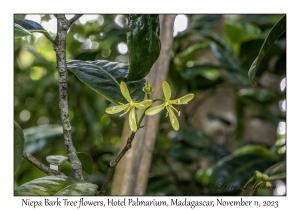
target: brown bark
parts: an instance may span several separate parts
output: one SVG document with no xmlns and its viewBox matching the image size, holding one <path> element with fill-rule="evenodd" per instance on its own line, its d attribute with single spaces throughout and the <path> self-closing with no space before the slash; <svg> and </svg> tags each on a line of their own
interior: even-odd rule
<svg viewBox="0 0 300 210">
<path fill-rule="evenodd" d="M 114 175 L 112 184 L 111 195 L 143 195 L 146 190 L 148 180 L 148 176 L 152 158 L 152 153 L 154 148 L 158 127 L 160 115 L 158 114 L 149 117 L 146 116 L 141 125 L 147 125 L 136 133 L 132 147 L 122 159 L 117 166 Z M 154 87 L 154 91 L 152 92 L 151 97 L 153 99 L 162 97 L 162 90 L 161 86 L 163 81 L 166 80 L 171 51 L 173 40 L 173 26 L 176 15 L 160 15 L 160 23 L 161 31 L 160 35 L 161 43 L 161 48 L 160 55 L 147 77 L 148 83 Z M 126 120 L 123 128 L 121 149 L 126 143 L 127 139 L 131 132 L 129 127 L 128 120 Z"/>
<path fill-rule="evenodd" d="M 49 168 L 49 167 L 45 165 L 28 153 L 24 151 L 22 157 L 39 169 L 48 175 L 65 175 L 59 171 L 53 170 Z"/>
</svg>

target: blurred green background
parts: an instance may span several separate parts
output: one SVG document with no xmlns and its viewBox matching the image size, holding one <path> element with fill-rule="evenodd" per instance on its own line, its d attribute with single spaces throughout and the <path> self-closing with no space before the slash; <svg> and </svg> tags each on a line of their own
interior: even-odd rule
<svg viewBox="0 0 300 210">
<path fill-rule="evenodd" d="M 230 185 L 240 185 L 248 180 L 253 174 L 255 170 L 264 171 L 269 167 L 285 160 L 286 82 L 286 37 L 285 33 L 277 40 L 266 55 L 259 67 L 257 85 L 251 85 L 247 73 L 269 31 L 283 15 L 199 15 L 177 15 L 174 28 L 174 41 L 167 82 L 171 85 L 173 98 L 177 98 L 187 93 L 195 93 L 195 98 L 186 106 L 180 107 L 180 128 L 178 132 L 173 131 L 166 114 L 162 112 L 150 173 L 146 195 L 235 195 L 241 192 L 209 188 L 207 184 L 221 182 Z M 58 82 L 55 53 L 50 42 L 42 34 L 34 33 L 34 35 L 14 40 L 14 120 L 24 129 L 25 139 L 25 150 L 45 164 L 47 155 L 65 155 L 59 109 Z M 101 186 L 103 182 L 109 166 L 109 162 L 115 158 L 119 150 L 124 117 L 106 114 L 105 109 L 110 106 L 109 102 L 79 81 L 73 74 L 69 71 L 68 90 L 69 112 L 72 128 L 72 138 L 77 151 L 89 153 L 94 161 L 93 174 L 84 173 L 85 179 Z M 121 62 L 129 62 L 126 42 L 127 22 L 125 15 L 84 15 L 72 25 L 68 33 L 67 42 L 67 59 L 82 60 L 105 60 Z M 14 178 L 16 186 L 46 175 L 24 160 Z M 56 19 L 53 15 L 20 15 L 15 15 L 15 19 L 30 19 L 39 23 L 55 37 Z M 277 190 L 258 190 L 257 195 L 285 194 Z M 61 168 L 66 175 L 72 175 L 67 161 Z M 285 179 L 272 181 L 273 185 L 284 187 Z"/>
</svg>

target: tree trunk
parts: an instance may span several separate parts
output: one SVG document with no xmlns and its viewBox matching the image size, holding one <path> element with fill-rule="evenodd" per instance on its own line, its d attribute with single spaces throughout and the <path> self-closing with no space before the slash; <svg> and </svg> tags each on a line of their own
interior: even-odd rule
<svg viewBox="0 0 300 210">
<path fill-rule="evenodd" d="M 144 195 L 146 190 L 148 180 L 148 176 L 152 158 L 152 153 L 154 148 L 158 127 L 160 115 L 157 114 L 150 117 L 146 116 L 141 125 L 146 125 L 145 127 L 138 130 L 133 141 L 132 147 L 117 165 L 113 179 L 111 191 L 111 195 Z M 146 79 L 154 88 L 154 90 L 151 95 L 153 99 L 162 97 L 162 90 L 161 86 L 163 81 L 166 80 L 169 64 L 170 56 L 173 40 L 173 26 L 176 15 L 160 15 L 160 32 L 161 48 L 160 55 Z M 122 143 L 120 148 L 124 147 L 131 132 L 129 126 L 128 119 L 126 119 L 124 124 L 122 136 Z"/>
</svg>

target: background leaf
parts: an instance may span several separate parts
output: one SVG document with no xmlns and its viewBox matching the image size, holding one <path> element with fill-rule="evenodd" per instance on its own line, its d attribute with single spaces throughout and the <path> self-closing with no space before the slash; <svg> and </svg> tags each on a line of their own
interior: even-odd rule
<svg viewBox="0 0 300 210">
<path fill-rule="evenodd" d="M 95 195 L 98 187 L 97 185 L 84 181 L 80 181 L 74 178 L 65 176 L 49 176 L 40 178 L 26 183 L 20 186 L 15 189 L 15 195 L 22 196 L 37 196 L 41 195 L 46 196 L 53 196 L 51 195 L 60 196 L 67 196 L 65 195 L 72 196 L 90 196 Z"/>
<path fill-rule="evenodd" d="M 82 164 L 82 166 L 83 170 L 87 172 L 87 173 L 91 175 L 93 172 L 93 160 L 91 156 L 87 153 L 83 152 L 77 152 L 77 155 Z"/>
<path fill-rule="evenodd" d="M 128 65 L 126 64 L 114 62 L 104 61 L 106 60 L 90 61 L 68 60 L 67 65 L 68 69 L 75 74 L 78 78 L 80 80 L 89 87 L 102 95 L 108 100 L 115 104 L 123 103 L 127 103 L 120 90 L 119 83 L 126 80 L 128 73 Z M 126 82 L 128 88 L 131 96 L 134 101 L 140 101 L 144 99 L 144 93 L 145 92 L 141 91 L 145 83 L 145 79 L 141 79 L 141 80 Z"/>
<path fill-rule="evenodd" d="M 152 66 L 158 57 L 160 52 L 160 42 L 159 35 L 160 31 L 159 20 L 159 16 L 153 14 L 149 15 L 146 14 L 142 15 L 129 15 L 129 30 L 130 30 L 127 34 L 127 41 L 129 54 L 130 68 L 128 79 L 129 81 L 143 79 L 149 72 Z"/>
<path fill-rule="evenodd" d="M 265 169 L 264 174 L 267 174 L 269 176 L 269 180 L 273 180 L 286 178 L 286 161 L 281 161 L 283 162 L 280 162 L 271 166 L 266 170 Z"/>
<path fill-rule="evenodd" d="M 214 185 L 219 184 L 219 185 L 212 188 L 211 191 L 212 194 L 224 195 L 229 194 L 237 194 L 241 189 L 244 183 L 251 178 L 253 174 L 256 170 L 260 171 L 264 170 L 274 163 L 274 162 L 257 155 L 243 155 L 239 156 L 231 155 L 220 160 L 212 169 L 211 180 Z M 222 183 L 225 186 L 237 186 L 237 188 L 235 189 L 222 188 Z"/>
<path fill-rule="evenodd" d="M 20 38 L 26 36 L 31 35 L 30 31 L 27 30 L 21 26 L 17 24 L 14 24 L 14 38 L 17 39 L 15 38 Z"/>
<path fill-rule="evenodd" d="M 62 127 L 61 125 L 51 124 L 49 125 L 37 126 L 24 129 L 24 132 L 25 140 L 27 144 L 30 143 L 37 141 L 37 140 L 46 138 L 58 135 L 62 135 L 63 133 Z"/>
<path fill-rule="evenodd" d="M 279 159 L 279 158 L 276 154 L 272 153 L 269 149 L 262 145 L 254 144 L 249 144 L 242 147 L 236 149 L 233 153 L 233 155 L 239 156 L 242 155 L 247 155 L 251 154 L 261 156 L 266 158 L 270 160 L 274 160 L 275 161 Z"/>
<path fill-rule="evenodd" d="M 37 23 L 34 21 L 29 20 L 25 19 L 21 19 L 17 20 L 14 20 L 15 26 L 16 24 L 20 26 L 29 32 L 38 32 L 42 33 L 46 36 L 51 38 L 50 34 L 38 23 Z"/>
<path fill-rule="evenodd" d="M 254 81 L 254 80 L 256 73 L 261 61 L 264 57 L 273 44 L 286 30 L 286 15 L 284 15 L 275 25 L 271 30 L 268 35 L 263 44 L 258 55 L 252 64 L 249 70 L 248 75 L 251 82 L 252 84 Z"/>
<path fill-rule="evenodd" d="M 20 126 L 15 122 L 14 123 L 14 172 L 15 174 L 18 170 L 22 160 L 22 156 L 24 149 L 24 135 L 22 130 Z"/>
<path fill-rule="evenodd" d="M 191 148 L 195 149 L 199 151 L 198 154 L 199 156 L 207 158 L 213 161 L 217 161 L 222 158 L 229 154 L 229 152 L 222 146 L 218 144 L 211 139 L 206 135 L 199 131 L 185 124 L 182 124 L 179 131 L 178 131 L 177 135 L 174 140 L 181 140 L 191 147 Z"/>
</svg>

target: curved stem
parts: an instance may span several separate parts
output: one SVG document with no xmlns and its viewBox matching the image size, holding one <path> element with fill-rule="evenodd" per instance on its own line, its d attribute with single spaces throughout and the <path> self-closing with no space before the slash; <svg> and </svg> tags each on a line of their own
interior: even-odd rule
<svg viewBox="0 0 300 210">
<path fill-rule="evenodd" d="M 136 132 L 132 132 L 130 136 L 127 141 L 126 145 L 125 146 L 121 152 L 117 157 L 116 159 L 110 162 L 110 168 L 109 168 L 104 182 L 99 193 L 100 196 L 105 195 L 106 190 L 107 186 L 111 179 L 116 166 L 118 163 L 130 148 L 131 148 L 132 142 L 134 138 Z"/>
</svg>

